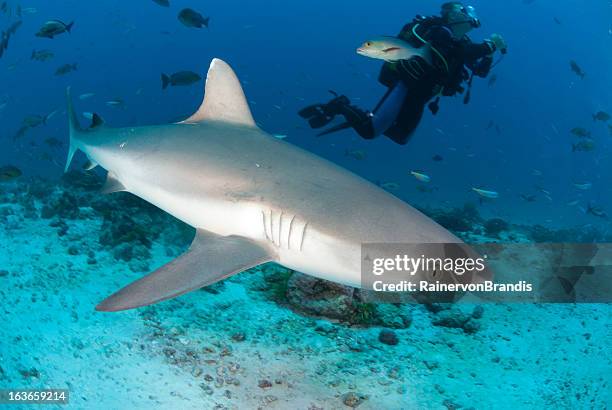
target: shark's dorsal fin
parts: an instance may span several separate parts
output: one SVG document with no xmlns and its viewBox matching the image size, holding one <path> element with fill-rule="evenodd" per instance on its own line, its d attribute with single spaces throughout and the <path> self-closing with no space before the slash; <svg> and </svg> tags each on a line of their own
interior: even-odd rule
<svg viewBox="0 0 612 410">
<path fill-rule="evenodd" d="M 205 87 L 205 93 L 203 101 L 198 111 L 181 123 L 199 123 L 207 120 L 227 122 L 247 126 L 256 127 L 256 125 L 237 76 L 229 65 L 223 61 L 215 58 L 211 63 L 207 76 Z"/>
</svg>

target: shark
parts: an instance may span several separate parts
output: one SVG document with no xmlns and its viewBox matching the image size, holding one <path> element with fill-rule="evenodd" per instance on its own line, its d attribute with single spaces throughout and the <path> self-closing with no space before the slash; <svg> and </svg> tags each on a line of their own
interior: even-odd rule
<svg viewBox="0 0 612 410">
<path fill-rule="evenodd" d="M 183 254 L 106 298 L 96 306 L 96 310 L 108 312 L 125 310 L 157 303 L 215 283 L 238 273 L 268 262 L 273 262 L 292 270 L 353 287 L 361 287 L 361 248 L 364 243 L 462 243 L 457 237 L 422 213 L 378 186 L 331 162 L 265 132 L 255 123 L 238 77 L 230 66 L 220 59 L 212 59 L 206 78 L 203 102 L 193 115 L 181 122 L 161 125 L 111 128 L 95 113 L 89 128 L 81 127 L 68 90 L 67 95 L 70 143 L 66 164 L 67 171 L 76 152 L 81 150 L 87 157 L 91 168 L 99 166 L 108 171 L 102 193 L 126 191 L 139 197 L 195 228 L 196 232 L 192 243 Z"/>
</svg>

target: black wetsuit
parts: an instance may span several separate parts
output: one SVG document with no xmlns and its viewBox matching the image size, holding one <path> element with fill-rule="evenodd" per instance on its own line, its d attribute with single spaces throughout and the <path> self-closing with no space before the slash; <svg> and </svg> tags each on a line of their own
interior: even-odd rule
<svg viewBox="0 0 612 410">
<path fill-rule="evenodd" d="M 464 91 L 462 83 L 470 78 L 466 66 L 475 76 L 486 77 L 491 69 L 492 55 L 496 48 L 492 42 L 474 43 L 466 36 L 460 40 L 454 38 L 451 31 L 440 17 L 417 18 L 403 28 L 398 36 L 414 46 L 422 46 L 423 42 L 414 35 L 413 30 L 423 39 L 430 43 L 443 57 L 434 52 L 432 65 L 417 57 L 392 63 L 384 63 L 378 80 L 390 89 L 373 112 L 375 116 L 377 110 L 383 108 L 385 101 L 400 80 L 407 87 L 407 94 L 395 122 L 382 133 L 399 144 L 406 144 L 421 120 L 426 103 L 437 95 L 451 96 Z M 359 132 L 363 138 L 373 138 L 377 133 Z"/>
</svg>

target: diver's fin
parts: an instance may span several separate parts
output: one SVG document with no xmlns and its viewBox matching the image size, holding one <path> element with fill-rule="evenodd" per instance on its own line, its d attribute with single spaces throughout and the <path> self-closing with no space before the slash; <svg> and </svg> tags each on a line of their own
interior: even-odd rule
<svg viewBox="0 0 612 410">
<path fill-rule="evenodd" d="M 323 112 L 322 107 L 323 109 L 323 104 L 315 104 L 302 108 L 299 112 L 298 110 L 298 115 L 303 118 L 307 119 L 311 117 L 321 115 Z"/>
<path fill-rule="evenodd" d="M 94 168 L 99 165 L 95 162 L 89 159 L 88 160 L 83 166 L 83 169 L 88 171 L 94 169 Z"/>
<path fill-rule="evenodd" d="M 322 136 L 337 132 L 348 128 L 351 128 L 351 124 L 348 122 L 346 122 L 332 127 L 317 134 L 317 136 Z"/>
<path fill-rule="evenodd" d="M 334 116 L 330 116 L 323 114 L 319 115 L 317 115 L 312 117 L 308 120 L 309 126 L 313 129 L 318 129 L 326 126 L 334 120 Z"/>
<path fill-rule="evenodd" d="M 119 311 L 148 305 L 179 296 L 185 293 L 210 285 L 230 276 L 250 268 L 274 260 L 268 250 L 247 238 L 236 236 L 222 236 L 203 230 L 198 229 L 194 240 L 188 250 L 182 255 L 141 279 L 136 281 L 115 293 L 96 306 L 97 311 Z"/>
<path fill-rule="evenodd" d="M 119 181 L 114 173 L 108 172 L 106 181 L 100 192 L 104 194 L 108 194 L 116 192 L 128 191 L 127 190 L 124 185 Z"/>
<path fill-rule="evenodd" d="M 246 126 L 257 127 L 251 113 L 239 80 L 229 65 L 220 59 L 214 58 L 211 64 L 207 76 L 205 87 L 205 93 L 203 101 L 198 111 L 181 123 L 197 123 L 208 120 L 227 122 Z"/>
</svg>

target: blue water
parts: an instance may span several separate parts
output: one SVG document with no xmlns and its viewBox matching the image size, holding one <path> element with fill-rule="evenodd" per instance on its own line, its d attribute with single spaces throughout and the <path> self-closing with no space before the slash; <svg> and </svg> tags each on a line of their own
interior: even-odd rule
<svg viewBox="0 0 612 410">
<path fill-rule="evenodd" d="M 498 80 L 490 87 L 485 79 L 475 78 L 470 104 L 464 106 L 461 96 L 442 99 L 440 112 L 435 117 L 427 111 L 409 145 L 400 146 L 383 137 L 367 142 L 350 130 L 319 138 L 296 113 L 306 105 L 327 100 L 329 88 L 346 95 L 363 108 L 373 108 L 386 89 L 376 81 L 381 62 L 356 55 L 355 48 L 373 35 L 394 35 L 417 14 L 437 15 L 439 2 L 390 0 L 338 2 L 318 0 L 291 2 L 277 0 L 204 2 L 171 0 L 171 8 L 161 7 L 150 0 L 48 1 L 8 1 L 9 6 L 36 9 L 23 15 L 23 22 L 0 61 L 0 102 L 8 103 L 0 112 L 0 165 L 12 164 L 23 170 L 23 180 L 38 175 L 55 182 L 62 176 L 68 142 L 64 94 L 69 85 L 75 94 L 96 93 L 91 99 L 75 101 L 78 112 L 97 112 L 113 127 L 166 123 L 189 117 L 202 101 L 203 81 L 188 87 L 171 87 L 162 91 L 160 75 L 189 69 L 204 76 L 213 57 L 228 61 L 241 80 L 256 122 L 269 133 L 289 135 L 286 140 L 339 164 L 374 182 L 397 182 L 400 188 L 392 192 L 413 206 L 438 208 L 460 207 L 467 202 L 479 203 L 472 186 L 500 192 L 500 198 L 477 205 L 482 216 L 500 217 L 512 223 L 609 231 L 610 221 L 583 212 L 590 202 L 612 214 L 612 133 L 605 122 L 593 122 L 592 115 L 598 111 L 612 112 L 612 2 L 608 0 L 587 1 L 517 0 L 503 2 L 473 1 L 483 25 L 469 35 L 478 42 L 497 32 L 505 36 L 510 52 L 492 71 Z M 42 24 L 52 18 L 75 22 L 71 34 L 63 34 L 51 40 L 33 36 Z M 209 29 L 191 29 L 181 25 L 176 16 L 183 7 L 191 7 L 211 18 Z M 569 133 L 575 126 L 591 130 L 597 148 L 591 152 L 572 152 L 571 145 L 579 139 Z M 45 115 L 58 110 L 46 125 L 31 129 L 23 139 L 12 140 L 27 115 Z M 432 177 L 432 192 L 420 192 L 410 170 L 421 170 Z M 552 326 L 546 329 L 558 345 L 582 348 L 578 342 L 564 344 L 565 333 Z M 29 58 L 33 50 L 50 49 L 56 57 L 44 63 Z M 58 67 L 67 63 L 78 63 L 78 70 L 61 77 L 53 75 Z M 587 74 L 583 80 L 570 71 L 570 60 L 575 60 Z M 51 149 L 42 142 L 52 136 L 64 142 L 64 148 Z M 368 157 L 361 161 L 346 155 L 346 150 L 363 150 Z M 0 14 L 0 31 L 19 18 Z M 603 306 L 597 315 L 581 311 L 581 316 L 606 318 L 610 308 Z M 126 102 L 123 108 L 109 107 L 105 102 L 119 98 Z M 609 323 L 593 332 L 609 340 Z M 573 184 L 592 182 L 592 189 L 580 191 Z M 536 194 L 536 202 L 523 202 L 521 194 Z M 581 408 L 603 408 L 607 405 L 598 395 L 596 405 Z M 589 329 L 573 323 L 577 332 L 588 333 Z M 501 130 L 485 129 L 492 120 Z M 436 153 L 444 158 L 440 163 L 431 160 Z M 507 338 L 512 337 L 511 325 L 506 324 Z M 486 336 L 495 339 L 499 335 L 492 331 Z M 118 287 L 106 280 L 109 290 Z M 570 399 L 566 408 L 576 408 Z M 469 365 L 479 367 L 476 358 Z M 40 159 L 45 152 L 52 158 Z"/>
<path fill-rule="evenodd" d="M 435 118 L 428 112 L 408 147 L 399 147 L 383 137 L 369 143 L 349 131 L 319 139 L 295 113 L 303 105 L 328 99 L 328 88 L 344 93 L 365 108 L 373 107 L 385 90 L 376 81 L 380 63 L 354 54 L 355 47 L 372 35 L 394 34 L 416 14 L 436 15 L 437 3 L 420 1 L 403 4 L 385 0 L 376 3 L 352 2 L 350 7 L 318 2 L 217 2 L 193 7 L 211 18 L 210 29 L 190 29 L 177 22 L 176 13 L 192 3 L 178 0 L 168 9 L 145 0 L 137 2 L 101 1 L 93 5 L 77 1 L 24 3 L 22 7 L 36 7 L 37 13 L 27 15 L 0 63 L 0 78 L 10 102 L 1 114 L 2 135 L 10 136 L 18 129 L 25 114 L 44 114 L 64 107 L 63 90 L 70 84 L 76 93 L 95 92 L 97 96 L 78 105 L 78 110 L 99 112 L 111 126 L 162 123 L 189 115 L 198 106 L 202 96 L 202 84 L 162 91 L 159 75 L 187 69 L 204 74 L 213 56 L 232 63 L 243 83 L 256 120 L 268 131 L 290 135 L 290 141 L 339 163 L 372 180 L 399 182 L 402 188 L 396 194 L 414 204 L 460 203 L 477 199 L 470 188 L 474 186 L 500 191 L 501 198 L 484 211 L 518 220 L 558 226 L 599 222 L 581 214 L 579 207 L 565 206 L 571 200 L 594 201 L 604 207 L 610 203 L 609 164 L 610 134 L 603 123 L 594 123 L 590 116 L 598 110 L 610 110 L 612 61 L 610 52 L 612 11 L 609 3 L 553 2 L 539 0 L 527 5 L 518 0 L 500 6 L 485 2 L 474 2 L 484 26 L 470 34 L 476 42 L 495 32 L 503 34 L 509 44 L 509 54 L 492 72 L 499 78 L 492 88 L 483 79 L 475 79 L 472 102 L 464 107 L 461 97 L 442 99 L 440 112 Z M 27 158 L 42 148 L 30 147 L 28 142 L 51 136 L 66 139 L 65 116 L 56 114 L 48 126 L 36 129 L 17 145 L 5 138 L 0 161 L 15 163 L 27 172 L 59 176 L 59 167 Z M 49 17 L 76 22 L 72 33 L 49 41 L 32 35 Z M 591 129 L 598 145 L 594 152 L 572 154 L 570 129 L 579 126 Z M 415 168 L 431 174 L 437 192 L 419 195 L 409 171 Z M 519 194 L 537 194 L 534 184 L 550 192 L 552 202 L 540 195 L 535 203 L 522 203 Z M 57 54 L 50 62 L 30 61 L 30 51 L 45 48 Z M 59 65 L 78 62 L 78 71 L 59 78 L 52 75 Z M 366 149 L 369 158 L 361 162 L 345 156 L 345 149 Z M 569 70 L 569 61 L 574 58 L 587 73 L 583 81 Z M 109 108 L 103 102 L 115 98 L 125 99 L 125 110 Z M 593 182 L 593 189 L 586 193 L 575 190 L 573 182 Z M 485 130 L 490 120 L 500 125 L 501 135 L 493 129 Z M 430 160 L 437 152 L 445 158 L 440 164 Z M 63 153 L 53 152 L 59 164 L 63 163 Z M 533 168 L 542 171 L 543 177 L 532 176 Z"/>
</svg>

